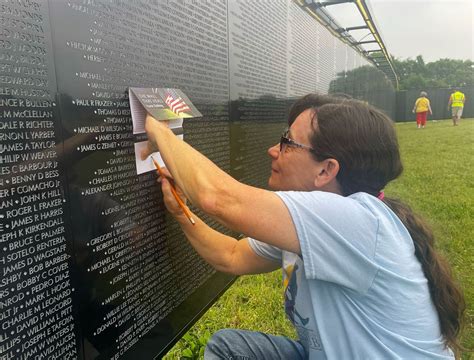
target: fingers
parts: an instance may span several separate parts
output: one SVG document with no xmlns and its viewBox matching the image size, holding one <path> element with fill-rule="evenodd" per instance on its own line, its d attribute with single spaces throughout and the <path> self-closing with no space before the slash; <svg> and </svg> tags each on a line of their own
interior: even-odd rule
<svg viewBox="0 0 474 360">
<path fill-rule="evenodd" d="M 150 149 L 151 146 L 149 142 L 148 141 L 147 147 L 143 149 L 142 149 L 140 154 L 141 160 L 146 160 L 154 151 L 151 150 L 153 149 Z"/>
<path fill-rule="evenodd" d="M 160 176 L 157 178 L 157 182 L 161 184 L 163 193 L 165 194 L 165 191 L 173 193 L 172 192 L 171 187 L 174 187 L 174 190 L 184 203 L 187 203 L 187 199 L 184 193 L 181 189 L 180 187 L 176 186 L 171 175 L 168 170 L 164 167 L 161 168 L 162 172 L 163 170 L 163 175 L 165 175 L 165 177 Z"/>
<path fill-rule="evenodd" d="M 163 194 L 163 199 L 166 207 L 169 212 L 174 216 L 179 216 L 183 215 L 183 210 L 174 196 L 172 190 L 170 181 L 166 178 L 161 178 L 161 186 Z M 185 199 L 181 200 L 185 201 Z"/>
<path fill-rule="evenodd" d="M 173 178 L 171 174 L 166 167 L 160 167 L 161 173 L 157 171 L 157 172 L 159 175 L 157 179 L 157 182 L 161 183 L 163 179 L 164 178 L 160 175 L 162 174 L 164 175 L 166 180 L 172 180 Z"/>
<path fill-rule="evenodd" d="M 160 178 L 162 192 L 163 194 L 163 198 L 165 205 L 168 210 L 168 211 L 172 212 L 176 211 L 178 207 L 174 198 L 171 192 L 170 184 L 168 180 L 164 178 Z"/>
<path fill-rule="evenodd" d="M 145 160 L 152 154 L 158 151 L 159 150 L 155 143 L 149 140 L 147 143 L 147 146 L 141 150 L 140 155 L 141 160 Z"/>
<path fill-rule="evenodd" d="M 156 119 L 149 113 L 147 113 L 146 117 L 145 121 L 146 119 L 146 123 L 148 123 L 154 120 L 156 121 Z"/>
<path fill-rule="evenodd" d="M 168 178 L 172 178 L 171 179 L 173 178 L 171 174 L 167 168 L 166 167 L 162 167 L 159 169 L 161 169 L 163 174 Z"/>
<path fill-rule="evenodd" d="M 160 181 L 162 190 L 164 197 L 165 200 L 170 200 L 170 199 L 176 202 L 173 195 L 172 194 L 171 188 L 171 184 L 169 180 L 165 178 L 160 177 Z"/>
<path fill-rule="evenodd" d="M 147 148 L 142 151 L 140 155 L 142 160 L 144 160 L 151 154 L 159 150 L 156 141 L 158 137 L 158 133 L 160 129 L 164 127 L 167 128 L 169 127 L 169 121 L 165 120 L 161 121 L 156 120 L 151 114 L 147 113 L 145 121 L 145 129 L 148 137 Z"/>
<path fill-rule="evenodd" d="M 165 120 L 159 120 L 159 121 L 150 114 L 148 112 L 145 119 L 145 129 L 148 134 L 153 133 L 154 130 L 160 127 L 164 127 L 168 128 L 169 126 L 169 120 L 163 119 Z"/>
</svg>

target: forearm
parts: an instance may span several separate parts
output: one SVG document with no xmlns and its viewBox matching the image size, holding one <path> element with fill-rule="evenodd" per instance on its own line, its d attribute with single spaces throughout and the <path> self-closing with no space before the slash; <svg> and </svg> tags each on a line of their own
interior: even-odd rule
<svg viewBox="0 0 474 360">
<path fill-rule="evenodd" d="M 233 257 L 238 241 L 237 239 L 223 234 L 211 228 L 195 215 L 193 214 L 196 224 L 192 225 L 184 215 L 175 217 L 189 242 L 201 257 L 218 271 L 235 274 Z"/>
<path fill-rule="evenodd" d="M 216 207 L 216 202 L 219 201 L 225 203 L 232 200 L 227 199 L 227 195 L 232 193 L 232 189 L 240 184 L 236 180 L 220 169 L 211 161 L 173 134 L 171 130 L 162 126 L 154 128 L 154 140 L 157 144 L 162 157 L 175 182 L 181 189 L 186 197 L 194 205 L 213 215 L 213 211 Z M 226 219 L 218 219 L 223 223 Z"/>
</svg>

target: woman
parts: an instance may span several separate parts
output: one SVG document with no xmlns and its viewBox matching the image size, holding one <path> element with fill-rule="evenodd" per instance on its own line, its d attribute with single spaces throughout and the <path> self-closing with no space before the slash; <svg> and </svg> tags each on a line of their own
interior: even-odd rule
<svg viewBox="0 0 474 360">
<path fill-rule="evenodd" d="M 191 224 L 172 196 L 169 179 L 161 179 L 166 207 L 179 223 L 189 241 L 201 256 L 218 270 L 236 274 L 265 273 L 283 267 L 286 313 L 298 332 L 298 342 L 284 337 L 243 330 L 221 330 L 212 337 L 206 348 L 205 359 L 243 358 L 247 359 L 400 358 L 428 358 L 449 359 L 459 348 L 457 341 L 464 310 L 464 301 L 460 291 L 452 280 L 448 265 L 435 253 L 433 236 L 421 219 L 402 203 L 384 196 L 383 189 L 387 183 L 400 175 L 402 169 L 396 136 L 391 120 L 374 108 L 358 101 L 315 95 L 307 95 L 295 103 L 290 112 L 288 126 L 278 144 L 268 150 L 273 165 L 269 185 L 276 192 L 255 188 L 238 182 L 184 142 L 177 139 L 169 129 L 149 116 L 146 125 L 151 151 L 158 148 L 176 184 L 192 203 L 228 227 L 248 236 L 240 241 L 214 231 L 197 218 L 196 225 Z"/>
<path fill-rule="evenodd" d="M 416 111 L 416 116 L 417 128 L 425 128 L 427 117 L 428 111 L 431 116 L 432 112 L 429 99 L 427 97 L 427 93 L 423 91 L 420 94 L 420 96 L 416 101 L 413 108 L 412 112 L 415 113 Z"/>
</svg>

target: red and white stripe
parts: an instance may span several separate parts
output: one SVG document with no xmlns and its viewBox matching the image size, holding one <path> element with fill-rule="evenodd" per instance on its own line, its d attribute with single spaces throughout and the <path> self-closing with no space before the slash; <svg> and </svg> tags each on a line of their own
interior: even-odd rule
<svg viewBox="0 0 474 360">
<path fill-rule="evenodd" d="M 190 109 L 182 99 L 183 98 L 178 97 L 177 99 L 174 99 L 169 93 L 166 98 L 165 102 L 170 109 L 175 113 L 178 114 L 181 112 L 189 111 Z"/>
</svg>

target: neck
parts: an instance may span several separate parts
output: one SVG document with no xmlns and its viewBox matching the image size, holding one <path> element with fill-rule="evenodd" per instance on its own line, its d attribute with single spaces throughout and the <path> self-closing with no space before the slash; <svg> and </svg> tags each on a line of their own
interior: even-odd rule
<svg viewBox="0 0 474 360">
<path fill-rule="evenodd" d="M 334 180 L 327 184 L 319 188 L 316 188 L 315 190 L 328 192 L 337 194 L 342 196 L 343 194 L 342 190 L 338 182 Z"/>
</svg>

